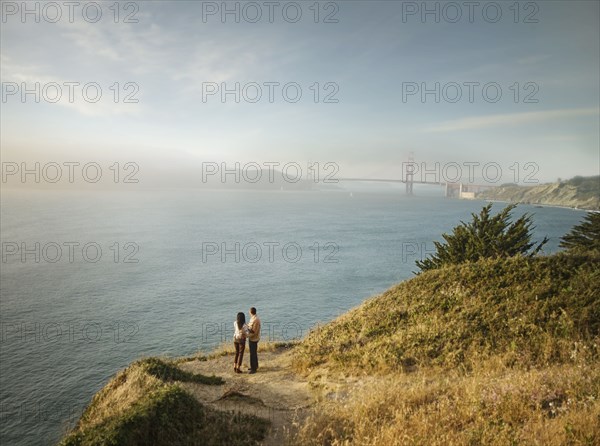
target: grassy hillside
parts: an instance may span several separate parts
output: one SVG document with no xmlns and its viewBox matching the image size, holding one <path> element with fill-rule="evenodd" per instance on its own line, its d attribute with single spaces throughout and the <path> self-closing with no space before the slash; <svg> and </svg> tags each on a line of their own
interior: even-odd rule
<svg viewBox="0 0 600 446">
<path fill-rule="evenodd" d="M 286 409 L 297 406 L 307 411 L 295 424 L 285 418 L 289 445 L 358 445 L 381 446 L 404 445 L 494 445 L 587 445 L 600 445 L 600 252 L 578 254 L 563 253 L 547 257 L 490 259 L 427 271 L 386 291 L 311 333 L 277 362 L 277 357 L 263 362 L 259 375 L 235 375 L 233 386 L 225 395 L 245 389 L 247 399 L 270 402 L 272 408 Z M 183 389 L 192 385 L 212 390 L 224 381 L 192 372 L 230 369 L 230 353 L 223 351 L 210 357 L 188 357 L 178 363 L 152 358 L 138 361 L 120 373 L 95 396 L 76 427 L 60 445 L 256 445 L 267 436 L 269 421 L 250 415 L 234 415 L 206 406 L 224 390 L 206 393 L 213 396 L 201 401 Z M 301 398 L 301 404 L 292 404 L 290 393 L 302 388 L 314 392 L 314 397 Z"/>
<path fill-rule="evenodd" d="M 600 443 L 600 256 L 591 253 L 583 255 L 560 254 L 548 257 L 486 260 L 429 271 L 394 287 L 310 334 L 297 349 L 294 363 L 297 370 L 308 375 L 315 385 L 324 385 L 324 377 L 355 375 L 363 382 L 339 398 L 324 399 L 293 440 L 294 444 L 319 445 L 339 444 L 374 445 L 481 445 L 523 444 L 528 445 L 595 445 Z"/>
<path fill-rule="evenodd" d="M 541 204 L 571 207 L 593 210 L 600 210 L 600 176 L 594 176 L 592 177 L 575 177 L 570 180 L 533 186 L 504 185 L 481 192 L 477 196 L 478 198 L 504 201 L 520 203 Z"/>
<path fill-rule="evenodd" d="M 222 383 L 222 379 L 184 372 L 172 363 L 155 358 L 149 358 L 136 362 L 115 376 L 94 398 L 83 414 L 74 430 L 61 441 L 60 446 L 94 446 L 191 445 L 205 444 L 210 445 L 232 444 L 243 445 L 254 445 L 266 435 L 268 422 L 257 417 L 220 412 L 203 406 L 191 395 L 181 388 L 176 382 L 191 382 L 217 386 Z"/>
<path fill-rule="evenodd" d="M 517 257 L 457 265 L 428 272 L 401 283 L 312 333 L 299 347 L 296 364 L 302 370 L 326 362 L 331 366 L 339 366 L 345 370 L 386 371 L 402 370 L 406 366 L 429 366 L 436 365 L 469 369 L 483 358 L 501 354 L 507 362 L 526 366 L 568 361 L 575 343 L 589 344 L 590 350 L 598 347 L 593 341 L 600 333 L 600 279 L 599 256 L 594 254 L 576 256 L 562 254 L 554 256 L 531 258 Z"/>
</svg>

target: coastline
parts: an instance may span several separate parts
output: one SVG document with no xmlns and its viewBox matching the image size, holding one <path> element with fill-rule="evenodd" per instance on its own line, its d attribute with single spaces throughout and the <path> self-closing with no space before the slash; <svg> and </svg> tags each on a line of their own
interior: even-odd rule
<svg viewBox="0 0 600 446">
<path fill-rule="evenodd" d="M 592 209 L 576 207 L 571 206 L 554 204 L 542 203 L 535 203 L 519 201 L 514 201 L 506 199 L 498 199 L 480 198 L 486 202 L 496 203 L 515 204 L 520 204 L 533 206 L 537 207 L 552 208 L 567 209 L 575 211 L 580 211 L 587 212 L 596 213 L 600 212 L 600 209 Z"/>
<path fill-rule="evenodd" d="M 192 354 L 196 351 L 197 343 L 187 341 L 191 338 L 190 334 L 198 334 L 202 326 L 202 333 L 206 333 L 207 328 L 212 326 L 199 324 L 199 322 L 207 324 L 211 320 L 203 318 L 199 320 L 195 319 L 196 325 L 191 330 L 182 330 L 183 335 L 181 344 L 176 348 L 171 348 L 172 340 L 165 336 L 166 342 L 161 342 L 160 335 L 155 331 L 150 328 L 150 322 L 146 323 L 144 337 L 140 338 L 139 344 L 129 343 L 118 344 L 119 349 L 122 349 L 122 354 L 127 356 L 131 361 L 135 361 L 139 356 L 138 351 L 151 356 L 164 354 L 175 357 L 182 355 Z M 29 388 L 31 393 L 38 398 L 47 398 L 43 403 L 47 407 L 66 401 L 76 403 L 82 409 L 86 406 L 89 400 L 93 395 L 95 386 L 102 386 L 105 382 L 94 377 L 85 379 L 82 383 L 81 387 L 75 388 L 70 388 L 60 380 L 56 381 L 47 393 L 42 392 L 43 388 L 39 390 L 27 380 L 27 373 L 22 373 L 20 382 L 24 382 Z M 452 199 L 445 199 L 441 197 L 433 197 L 423 201 L 427 205 L 424 212 L 432 212 L 428 215 L 433 215 L 440 210 L 443 210 L 440 213 L 447 222 L 443 224 L 444 228 L 440 229 L 440 231 L 446 228 L 450 228 L 453 221 L 457 221 L 460 217 L 452 217 L 450 212 L 465 212 L 461 218 L 468 218 L 469 213 L 475 209 L 480 208 L 484 205 L 483 200 L 477 200 L 474 202 L 470 200 L 465 200 L 461 203 Z M 554 236 L 555 240 L 562 235 L 574 224 L 581 218 L 582 214 L 564 211 L 550 211 L 542 209 L 527 208 L 523 208 L 523 211 L 536 211 L 538 219 L 551 221 L 550 215 L 560 214 L 561 216 L 565 215 L 566 223 L 557 226 L 556 232 L 551 232 Z M 20 351 L 24 351 L 33 352 L 34 355 L 43 355 L 44 346 L 48 346 L 48 344 L 40 343 L 23 343 L 14 341 L 16 334 L 9 333 L 9 339 L 13 342 L 7 342 L 5 345 L 17 358 Z M 378 272 L 372 275 L 376 280 L 381 281 L 374 285 L 369 285 L 370 289 L 360 293 L 360 300 L 375 293 L 383 292 L 389 287 L 397 282 L 392 275 L 385 275 L 382 280 Z M 100 363 L 95 372 L 97 376 L 112 376 L 115 372 L 112 370 L 117 370 L 126 365 L 125 363 L 120 364 L 116 361 L 112 361 L 109 355 L 105 361 L 97 361 Z M 340 299 L 337 295 L 347 298 L 352 295 L 352 291 L 347 288 L 343 288 L 343 284 L 330 287 L 328 291 L 329 298 L 328 302 L 335 302 L 334 298 Z M 391 205 L 404 198 L 404 195 L 396 197 L 392 195 L 387 195 L 381 206 L 377 205 L 377 209 L 384 206 L 388 209 L 392 209 Z M 414 203 L 420 204 L 419 197 L 412 197 L 416 199 L 408 199 L 402 202 L 402 209 L 392 211 L 395 212 L 403 212 L 407 209 L 412 209 Z M 95 356 L 91 354 L 84 355 L 76 351 L 73 354 L 77 361 L 81 363 L 85 361 L 96 361 Z M 57 343 L 52 349 L 46 348 L 44 350 L 51 350 L 53 355 L 59 355 L 65 350 L 64 346 L 68 347 L 70 345 L 65 342 Z M 343 311 L 340 309 L 330 315 L 326 315 L 319 312 L 319 319 L 322 321 L 330 321 Z M 61 376 L 79 378 L 76 372 L 71 373 L 68 367 L 55 369 L 61 372 Z M 411 269 L 414 269 L 410 261 L 396 266 L 400 268 L 406 267 L 406 277 L 412 277 Z M 352 205 L 354 207 L 363 203 L 367 203 L 370 197 L 361 200 L 361 195 L 355 193 L 355 199 Z M 123 272 L 124 276 L 129 271 L 135 270 L 132 265 L 125 265 L 115 270 L 117 272 Z M 45 316 L 37 316 L 42 322 L 58 318 L 60 313 L 52 313 L 44 317 L 47 319 L 41 319 Z M 274 320 L 288 321 L 286 320 L 283 312 L 269 316 Z M 183 326 L 189 326 L 188 318 L 182 316 L 178 321 L 178 325 Z M 103 297 L 108 300 L 117 299 L 110 292 L 111 290 L 107 288 L 106 293 Z M 306 322 L 302 321 L 302 327 L 309 327 L 316 323 L 310 320 Z M 106 336 L 102 338 L 102 342 L 108 344 L 113 339 Z M 48 431 L 56 424 L 48 422 L 47 424 L 51 428 L 46 428 L 40 423 L 40 426 Z M 323 271 L 333 271 L 330 265 L 324 265 Z M 416 228 L 416 224 L 411 226 L 410 220 L 407 220 L 407 227 L 411 227 Z M 155 295 L 149 292 L 146 298 L 153 299 Z M 151 280 L 168 280 L 168 278 L 163 279 L 157 276 Z M 192 300 L 181 302 L 181 305 L 188 305 Z M 51 399 L 55 396 L 60 394 L 62 399 Z M 212 351 L 212 345 L 206 347 L 206 351 Z M 36 347 L 36 349 L 25 350 L 24 347 L 32 347 Z M 358 300 L 356 302 L 352 302 L 351 307 L 360 303 Z M 137 192 L 131 196 L 137 201 Z M 145 240 L 141 238 L 135 241 L 142 243 Z M 309 203 L 323 203 L 323 201 L 312 201 Z M 346 224 L 351 225 L 352 220 L 348 219 Z M 419 207 L 415 207 L 420 213 L 423 208 Z M 76 305 L 73 310 L 81 311 Z M 385 220 L 392 222 L 394 218 L 390 218 Z M 544 228 L 544 233 L 540 232 L 540 237 L 546 233 Z M 419 236 L 420 237 L 421 232 L 413 232 Z M 9 382 L 15 382 L 20 385 L 19 381 L 15 380 Z M 42 236 L 33 234 L 33 238 Z M 212 311 L 214 307 L 205 307 Z M 65 325 L 63 327 L 63 333 L 66 333 Z M 347 203 L 345 200 L 339 200 L 339 202 Z M 217 275 L 215 283 L 220 279 Z M 356 270 L 361 266 L 357 263 Z M 417 245 L 423 250 L 423 245 Z M 222 317 L 218 312 L 216 317 Z M 68 339 L 65 334 L 62 339 Z M 379 250 L 384 254 L 386 250 Z M 18 349 L 10 350 L 14 347 L 18 347 Z M 277 336 L 275 339 L 284 339 Z M 499 204 L 496 208 L 502 208 Z M 64 308 L 58 308 L 63 312 Z M 134 325 L 128 325 L 129 329 Z M 79 395 L 85 395 L 85 397 L 79 397 Z M 411 241 L 410 237 L 405 240 Z M 390 210 L 390 216 L 394 216 L 391 212 Z M 360 224 L 355 226 L 360 228 Z M 416 241 L 420 243 L 420 238 Z M 312 258 L 310 258 L 311 264 L 312 266 Z M 149 320 L 154 323 L 154 319 Z M 159 197 L 161 200 L 165 197 Z M 346 266 L 349 266 L 345 260 Z M 296 265 L 302 265 L 302 262 Z M 342 299 L 337 302 L 343 302 Z M 21 317 L 25 319 L 26 315 Z M 146 243 L 151 244 L 147 240 Z M 409 256 L 408 260 L 412 260 Z M 53 289 L 51 285 L 49 289 Z M 359 293 L 355 293 L 358 297 Z M 19 431 L 19 435 L 23 434 Z M 369 272 L 369 269 L 364 270 Z M 135 299 L 130 302 L 135 302 Z M 153 347 L 154 344 L 158 347 Z M 53 430 L 58 432 L 58 429 Z M 14 444 L 17 444 L 16 439 Z M 111 316 L 104 316 L 108 318 Z M 182 349 L 179 351 L 175 350 Z"/>
<path fill-rule="evenodd" d="M 526 204 L 545 207 L 553 207 L 577 210 L 594 211 L 600 211 L 600 176 L 583 177 L 577 176 L 568 180 L 534 185 L 505 184 L 477 193 L 476 197 L 484 200 L 501 201 L 509 203 Z"/>
<path fill-rule="evenodd" d="M 453 444 L 471 444 L 474 437 L 479 444 L 507 444 L 517 435 L 525 445 L 545 437 L 545 444 L 555 446 L 596 436 L 589 422 L 600 413 L 600 399 L 590 400 L 589 377 L 598 377 L 597 324 L 593 316 L 596 311 L 597 252 L 572 254 L 566 253 L 536 257 L 533 261 L 519 256 L 501 259 L 482 259 L 439 269 L 400 282 L 341 315 L 296 343 L 266 343 L 259 348 L 260 367 L 257 374 L 232 372 L 233 346 L 229 343 L 207 355 L 171 358 L 147 358 L 133 362 L 97 392 L 75 428 L 61 441 L 60 446 L 91 446 L 97 444 L 155 444 L 161 446 L 193 444 L 200 438 L 207 444 L 274 445 L 286 444 L 339 444 L 350 439 L 371 446 L 424 443 L 443 446 L 449 434 Z M 398 443 L 398 434 L 411 428 L 411 436 Z M 382 424 L 382 414 L 403 413 Z M 514 422 L 516 431 L 501 429 L 509 421 Z M 545 287 L 551 277 L 555 286 L 549 291 Z M 397 330 L 398 317 L 403 319 L 403 330 Z M 553 309 L 561 307 L 563 316 L 557 317 Z M 318 443 L 314 443 L 314 438 L 331 439 Z M 552 439 L 541 435 L 552 431 Z M 544 299 L 537 298 L 545 290 Z"/>
</svg>

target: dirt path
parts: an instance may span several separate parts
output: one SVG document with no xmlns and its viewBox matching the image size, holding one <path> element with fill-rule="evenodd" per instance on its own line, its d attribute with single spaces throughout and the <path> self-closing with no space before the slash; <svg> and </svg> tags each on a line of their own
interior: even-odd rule
<svg viewBox="0 0 600 446">
<path fill-rule="evenodd" d="M 250 374 L 246 371 L 248 359 L 245 354 L 243 374 L 233 373 L 233 356 L 229 355 L 203 361 L 193 361 L 180 364 L 180 368 L 189 372 L 220 376 L 227 382 L 220 386 L 210 386 L 192 383 L 184 383 L 183 386 L 203 404 L 224 411 L 232 411 L 259 416 L 271 420 L 271 430 L 262 444 L 267 445 L 284 445 L 285 432 L 292 428 L 293 423 L 304 418 L 318 397 L 319 391 L 312 390 L 307 379 L 291 371 L 289 351 L 283 348 L 274 351 L 264 352 L 259 351 L 259 371 L 255 374 Z"/>
</svg>

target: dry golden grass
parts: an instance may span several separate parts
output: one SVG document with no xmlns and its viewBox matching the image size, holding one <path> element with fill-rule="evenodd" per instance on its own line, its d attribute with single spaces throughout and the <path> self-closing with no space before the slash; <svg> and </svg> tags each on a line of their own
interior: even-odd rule
<svg viewBox="0 0 600 446">
<path fill-rule="evenodd" d="M 600 258 L 596 252 L 576 255 L 562 254 L 531 259 L 521 257 L 485 260 L 430 271 L 400 284 L 373 298 L 312 333 L 293 351 L 295 370 L 315 380 L 315 387 L 335 390 L 318 403 L 312 415 L 298 426 L 298 433 L 289 440 L 293 445 L 421 445 L 425 446 L 476 445 L 494 446 L 515 445 L 600 445 Z M 337 374 L 342 385 L 329 386 Z"/>
<path fill-rule="evenodd" d="M 366 381 L 342 400 L 324 400 L 290 441 L 293 445 L 353 445 L 368 446 L 409 445 L 483 445 L 500 446 L 516 444 L 548 446 L 557 445 L 600 445 L 600 363 L 552 366 L 528 371 L 498 367 L 498 362 L 491 361 L 470 374 L 430 369 L 410 374 L 394 374 Z"/>
<path fill-rule="evenodd" d="M 94 396 L 90 405 L 89 405 L 80 422 L 90 427 L 100 424 L 109 418 L 120 416 L 137 401 L 150 392 L 157 390 L 165 385 L 161 380 L 145 372 L 142 366 L 138 363 L 133 365 L 126 369 L 121 371 L 103 388 Z"/>
<path fill-rule="evenodd" d="M 269 422 L 251 415 L 239 414 L 238 416 L 216 410 L 202 404 L 180 385 L 183 381 L 200 385 L 219 385 L 223 383 L 222 379 L 183 371 L 171 362 L 157 358 L 147 358 L 135 362 L 126 369 L 118 373 L 93 399 L 76 426 L 61 442 L 61 446 L 97 446 L 101 445 L 138 446 L 152 445 L 160 446 L 208 444 L 236 444 L 240 446 L 256 445 L 266 435 Z"/>
<path fill-rule="evenodd" d="M 587 347 L 590 358 L 600 358 L 600 312 L 600 253 L 577 255 L 561 254 L 547 257 L 529 258 L 488 259 L 429 271 L 391 288 L 379 296 L 370 299 L 331 322 L 308 334 L 296 350 L 294 364 L 296 371 L 305 372 L 321 365 L 342 370 L 346 373 L 391 373 L 415 366 L 422 368 L 431 367 L 461 368 L 467 371 L 493 356 L 502 355 L 508 366 L 534 367 L 571 361 L 573 342 Z"/>
</svg>

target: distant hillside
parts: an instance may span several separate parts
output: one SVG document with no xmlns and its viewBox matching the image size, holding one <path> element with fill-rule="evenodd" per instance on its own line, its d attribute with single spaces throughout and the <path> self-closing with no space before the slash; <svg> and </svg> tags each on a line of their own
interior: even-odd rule
<svg viewBox="0 0 600 446">
<path fill-rule="evenodd" d="M 569 207 L 592 210 L 600 210 L 600 176 L 586 177 L 577 176 L 570 180 L 553 183 L 542 184 L 535 186 L 520 186 L 513 184 L 505 185 L 478 193 L 477 198 L 531 204 L 539 204 Z"/>
</svg>

